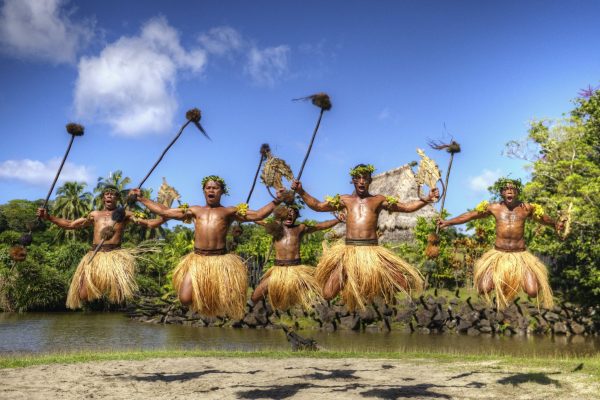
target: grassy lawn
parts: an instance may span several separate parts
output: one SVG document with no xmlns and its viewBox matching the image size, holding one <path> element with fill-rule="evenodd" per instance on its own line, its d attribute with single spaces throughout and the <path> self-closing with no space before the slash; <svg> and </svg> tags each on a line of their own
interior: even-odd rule
<svg viewBox="0 0 600 400">
<path fill-rule="evenodd" d="M 20 355 L 0 357 L 0 368 L 18 368 L 38 365 L 76 363 L 98 361 L 121 360 L 141 360 L 157 358 L 200 357 L 267 358 L 322 358 L 336 359 L 340 358 L 369 359 L 382 359 L 399 360 L 442 363 L 449 364 L 458 364 L 494 361 L 498 367 L 527 367 L 556 368 L 566 372 L 580 369 L 600 379 L 600 355 L 584 357 L 559 357 L 555 358 L 541 357 L 520 357 L 491 354 L 466 355 L 449 352 L 376 352 L 340 351 L 299 352 L 283 351 L 261 351 L 255 352 L 165 349 L 163 350 L 136 350 L 64 353 L 33 355 Z"/>
</svg>

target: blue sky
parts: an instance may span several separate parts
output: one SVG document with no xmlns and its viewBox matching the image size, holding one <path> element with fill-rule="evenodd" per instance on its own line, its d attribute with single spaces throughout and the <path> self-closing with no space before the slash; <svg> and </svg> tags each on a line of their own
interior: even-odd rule
<svg viewBox="0 0 600 400">
<path fill-rule="evenodd" d="M 86 125 L 85 136 L 76 139 L 63 178 L 88 181 L 92 187 L 98 177 L 120 169 L 137 184 L 176 132 L 188 108 L 199 107 L 203 112 L 203 124 L 213 140 L 209 142 L 190 126 L 147 183 L 156 192 L 163 176 L 182 193 L 183 201 L 194 204 L 203 203 L 200 182 L 203 175 L 223 175 L 231 189 L 225 204 L 236 204 L 246 197 L 258 160 L 258 149 L 264 141 L 297 172 L 319 111 L 313 105 L 290 100 L 324 90 L 330 94 L 334 108 L 326 114 L 302 179 L 306 189 L 320 199 L 329 194 L 350 192 L 348 169 L 359 162 L 373 163 L 379 173 L 417 159 L 415 148 L 425 148 L 428 139 L 449 140 L 451 134 L 463 147 L 453 166 L 447 207 L 454 216 L 488 196 L 485 187 L 501 174 L 527 178 L 523 163 L 500 155 L 507 140 L 525 138 L 528 122 L 534 118 L 557 118 L 572 108 L 571 101 L 583 87 L 600 85 L 599 1 L 513 1 L 326 1 L 226 1 L 212 2 L 114 1 L 4 0 L 0 14 L 0 204 L 14 198 L 43 199 L 69 140 L 63 125 L 72 120 Z M 255 208 L 270 200 L 263 187 L 257 189 L 250 205 Z M 428 151 L 444 171 L 448 161 L 447 154 Z"/>
</svg>

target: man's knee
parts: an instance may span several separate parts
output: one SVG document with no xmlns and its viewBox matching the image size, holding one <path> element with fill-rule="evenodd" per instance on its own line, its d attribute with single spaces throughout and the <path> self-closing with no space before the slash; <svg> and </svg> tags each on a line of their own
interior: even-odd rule
<svg viewBox="0 0 600 400">
<path fill-rule="evenodd" d="M 86 300 L 88 299 L 88 295 L 87 288 L 85 284 L 86 283 L 82 283 L 79 289 L 78 294 L 80 299 L 82 300 Z"/>
<path fill-rule="evenodd" d="M 186 293 L 186 291 L 181 291 L 183 292 L 179 293 L 179 298 L 180 302 L 184 305 L 188 305 L 192 304 L 193 300 L 193 297 L 191 291 L 190 291 Z"/>
<path fill-rule="evenodd" d="M 493 281 L 489 280 L 485 280 L 481 282 L 480 282 L 477 288 L 479 294 L 486 294 L 491 292 L 494 288 Z"/>
<path fill-rule="evenodd" d="M 530 276 L 528 276 L 525 280 L 524 285 L 524 289 L 528 296 L 531 297 L 536 297 L 538 294 L 539 290 L 537 281 L 534 277 Z"/>
<path fill-rule="evenodd" d="M 185 277 L 181 285 L 178 290 L 178 297 L 180 301 L 184 305 L 190 305 L 193 301 L 193 287 L 191 277 L 189 273 Z"/>
<path fill-rule="evenodd" d="M 325 288 L 323 291 L 323 298 L 328 301 L 333 299 L 336 296 L 338 291 L 332 288 Z"/>
<path fill-rule="evenodd" d="M 265 291 L 259 290 L 259 288 L 257 288 L 253 293 L 251 297 L 251 300 L 256 303 L 257 302 L 261 300 L 266 294 Z"/>
<path fill-rule="evenodd" d="M 338 279 L 333 278 L 328 281 L 326 285 L 323 289 L 323 298 L 328 301 L 333 299 L 338 294 L 341 289 L 341 285 Z"/>
<path fill-rule="evenodd" d="M 490 292 L 494 289 L 494 284 L 491 272 L 487 272 L 479 282 L 477 286 L 477 289 L 479 294 L 486 294 Z"/>
</svg>

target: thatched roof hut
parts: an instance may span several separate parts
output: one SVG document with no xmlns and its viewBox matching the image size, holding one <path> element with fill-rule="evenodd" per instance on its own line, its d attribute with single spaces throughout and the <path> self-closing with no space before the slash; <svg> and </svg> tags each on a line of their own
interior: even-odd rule
<svg viewBox="0 0 600 400">
<path fill-rule="evenodd" d="M 369 190 L 373 194 L 393 195 L 401 202 L 407 202 L 418 200 L 417 189 L 417 185 L 415 181 L 415 175 L 412 169 L 409 165 L 405 165 L 373 176 L 373 180 Z M 380 243 L 395 242 L 404 242 L 413 240 L 413 229 L 416 224 L 416 220 L 418 216 L 429 218 L 438 215 L 431 204 L 413 213 L 389 213 L 383 210 L 379 216 L 378 227 L 380 234 Z M 345 235 L 345 224 L 341 224 L 332 229 L 334 236 L 341 236 Z"/>
</svg>

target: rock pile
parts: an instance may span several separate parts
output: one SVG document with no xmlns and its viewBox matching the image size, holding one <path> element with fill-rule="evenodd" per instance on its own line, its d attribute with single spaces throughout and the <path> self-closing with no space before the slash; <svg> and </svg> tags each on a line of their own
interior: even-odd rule
<svg viewBox="0 0 600 400">
<path fill-rule="evenodd" d="M 178 301 L 143 297 L 130 304 L 127 311 L 128 316 L 143 322 L 169 324 L 180 324 L 200 327 L 269 328 L 280 328 L 281 321 L 292 325 L 297 329 L 319 329 L 327 331 L 335 331 L 339 329 L 371 331 L 388 331 L 396 329 L 426 334 L 435 333 L 457 333 L 471 335 L 491 334 L 514 335 L 546 334 L 561 335 L 600 335 L 600 307 L 585 308 L 566 302 L 549 309 L 540 308 L 534 303 L 527 301 L 516 301 L 503 311 L 499 311 L 478 300 L 467 298 L 426 295 L 415 301 L 404 299 L 392 305 L 376 302 L 357 312 L 348 312 L 342 304 L 330 303 L 316 304 L 311 312 L 306 312 L 300 309 L 293 309 L 285 313 L 274 311 L 268 303 L 259 303 L 246 313 L 243 319 L 237 321 L 221 318 L 204 317 L 180 305 Z"/>
</svg>

